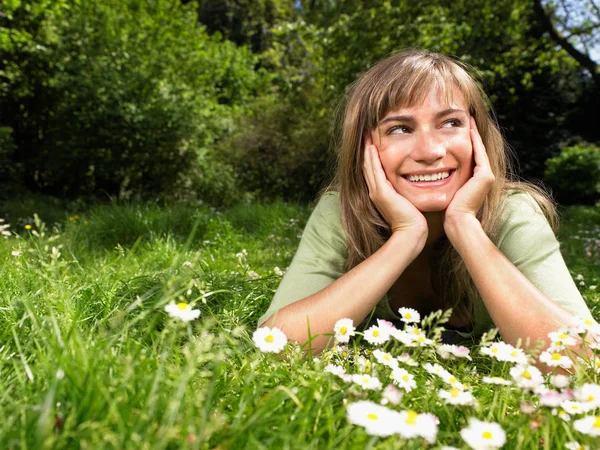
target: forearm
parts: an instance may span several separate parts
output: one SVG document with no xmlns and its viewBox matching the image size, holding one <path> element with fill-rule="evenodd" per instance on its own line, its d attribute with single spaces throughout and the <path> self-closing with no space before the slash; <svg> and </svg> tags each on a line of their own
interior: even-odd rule
<svg viewBox="0 0 600 450">
<path fill-rule="evenodd" d="M 492 319 L 506 342 L 515 345 L 520 338 L 524 345 L 533 345 L 538 341 L 548 342 L 548 333 L 570 325 L 573 321 L 573 316 L 536 288 L 502 253 L 485 234 L 478 220 L 471 216 L 449 223 L 445 227 L 448 238 L 462 258 L 475 284 Z"/>
<path fill-rule="evenodd" d="M 312 336 L 332 333 L 336 321 L 342 318 L 351 318 L 355 324 L 361 323 L 407 267 L 422 250 L 427 235 L 426 231 L 417 233 L 401 232 L 394 233 L 386 243 L 375 253 L 331 284 L 317 293 L 284 307 L 264 324 L 268 326 L 277 326 L 292 340 L 303 343 L 309 339 L 309 329 Z M 311 343 L 311 348 L 319 350 L 324 349 L 331 337 L 328 336 L 318 336 Z"/>
</svg>

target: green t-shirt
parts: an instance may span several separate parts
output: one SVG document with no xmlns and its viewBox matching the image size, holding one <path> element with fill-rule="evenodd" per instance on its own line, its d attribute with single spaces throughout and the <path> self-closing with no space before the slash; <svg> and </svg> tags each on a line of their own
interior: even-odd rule
<svg viewBox="0 0 600 450">
<path fill-rule="evenodd" d="M 498 226 L 494 243 L 505 256 L 543 293 L 577 317 L 584 319 L 592 319 L 591 314 L 580 294 L 566 266 L 559 249 L 559 244 L 537 202 L 529 194 L 513 191 L 508 196 Z M 339 192 L 329 191 L 322 196 L 309 219 L 297 251 L 278 288 L 268 310 L 258 321 L 259 326 L 282 308 L 322 290 L 344 274 L 344 265 L 348 252 L 345 232 L 342 225 Z M 476 338 L 494 326 L 490 316 L 480 296 L 473 300 L 473 320 L 471 332 L 465 333 L 456 332 L 463 338 Z M 387 295 L 376 305 L 374 317 L 394 321 L 401 319 L 390 307 Z"/>
</svg>

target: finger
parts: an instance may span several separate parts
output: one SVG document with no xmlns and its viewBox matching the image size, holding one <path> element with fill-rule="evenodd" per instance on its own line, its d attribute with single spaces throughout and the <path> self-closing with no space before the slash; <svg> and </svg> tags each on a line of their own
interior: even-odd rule
<svg viewBox="0 0 600 450">
<path fill-rule="evenodd" d="M 478 131 L 476 123 L 473 117 L 470 118 L 471 126 L 470 131 L 472 144 L 473 148 L 474 157 L 476 166 L 483 168 L 491 169 L 487 152 L 484 145 L 481 137 Z"/>
<path fill-rule="evenodd" d="M 372 137 L 371 132 L 366 132 L 364 138 L 365 142 L 365 146 L 373 145 L 372 144 Z"/>
</svg>

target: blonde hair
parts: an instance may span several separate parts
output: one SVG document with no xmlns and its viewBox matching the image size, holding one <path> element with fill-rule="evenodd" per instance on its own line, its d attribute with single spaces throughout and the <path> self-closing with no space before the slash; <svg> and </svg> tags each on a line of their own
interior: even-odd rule
<svg viewBox="0 0 600 450">
<path fill-rule="evenodd" d="M 476 123 L 486 149 L 495 180 L 478 215 L 484 231 L 493 240 L 506 195 L 510 189 L 529 193 L 539 204 L 554 227 L 556 223 L 556 212 L 553 202 L 543 190 L 529 183 L 516 180 L 510 164 L 510 151 L 502 135 L 488 98 L 478 84 L 474 69 L 464 63 L 447 56 L 422 50 L 406 50 L 390 56 L 376 64 L 351 85 L 345 99 L 345 107 L 338 123 L 338 157 L 336 174 L 331 186 L 326 190 L 338 190 L 340 196 L 342 220 L 346 233 L 349 251 L 345 266 L 346 270 L 350 270 L 378 250 L 390 236 L 391 229 L 369 198 L 368 188 L 362 172 L 365 141 L 366 134 L 377 127 L 380 120 L 392 110 L 421 104 L 433 89 L 437 89 L 450 105 L 454 93 L 460 93 Z M 432 305 L 435 309 L 452 307 L 462 319 L 472 318 L 472 301 L 478 293 L 461 258 L 453 247 L 445 240 L 440 243 L 435 273 L 432 282 L 440 304 Z"/>
</svg>

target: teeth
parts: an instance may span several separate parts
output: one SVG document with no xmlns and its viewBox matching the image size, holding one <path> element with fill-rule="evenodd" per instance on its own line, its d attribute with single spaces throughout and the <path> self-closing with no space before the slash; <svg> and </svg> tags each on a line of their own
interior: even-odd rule
<svg viewBox="0 0 600 450">
<path fill-rule="evenodd" d="M 441 172 L 439 173 L 434 174 L 416 175 L 409 175 L 406 177 L 409 181 L 413 182 L 422 181 L 436 181 L 442 179 L 448 178 L 449 176 L 449 172 Z"/>
</svg>

